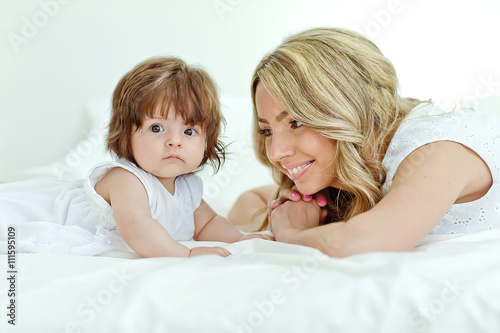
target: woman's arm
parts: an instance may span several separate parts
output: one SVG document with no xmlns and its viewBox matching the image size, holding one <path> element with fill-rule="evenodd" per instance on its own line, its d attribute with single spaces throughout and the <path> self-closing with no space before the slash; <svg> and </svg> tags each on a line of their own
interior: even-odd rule
<svg viewBox="0 0 500 333">
<path fill-rule="evenodd" d="M 122 168 L 114 168 L 96 184 L 96 191 L 106 200 L 110 203 L 120 234 L 128 245 L 138 254 L 142 257 L 188 257 L 193 255 L 213 253 L 223 256 L 229 255 L 229 252 L 223 249 L 206 248 L 205 252 L 200 249 L 191 250 L 174 239 L 159 222 L 152 218 L 150 211 L 149 203 L 147 193 L 141 181 L 134 175 L 130 172 Z"/>
<path fill-rule="evenodd" d="M 407 251 L 413 249 L 416 244 L 431 231 L 454 203 L 465 202 L 477 199 L 486 193 L 491 186 L 492 180 L 488 167 L 481 158 L 471 150 L 457 143 L 446 141 L 442 141 L 427 145 L 416 150 L 405 159 L 398 168 L 389 193 L 372 209 L 351 219 L 347 222 L 340 222 L 309 228 L 316 223 L 305 220 L 318 221 L 319 215 L 319 208 L 315 202 L 286 202 L 273 210 L 271 217 L 271 226 L 277 240 L 314 247 L 331 256 L 343 257 L 358 253 L 378 251 Z M 305 209 L 307 204 L 310 209 Z"/>
<path fill-rule="evenodd" d="M 269 200 L 275 197 L 278 187 L 273 184 L 252 189 L 241 194 L 236 201 L 228 214 L 228 219 L 238 228 L 243 231 L 250 232 L 254 232 L 260 230 L 264 222 L 267 215 L 267 206 Z"/>
</svg>

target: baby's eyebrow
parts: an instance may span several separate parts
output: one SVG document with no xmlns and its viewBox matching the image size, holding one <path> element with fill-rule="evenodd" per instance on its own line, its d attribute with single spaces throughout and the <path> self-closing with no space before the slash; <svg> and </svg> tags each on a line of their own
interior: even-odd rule
<svg viewBox="0 0 500 333">
<path fill-rule="evenodd" d="M 283 111 L 275 117 L 275 120 L 278 122 L 282 120 L 287 116 L 288 116 L 288 112 L 287 111 Z M 260 118 L 258 118 L 258 122 L 269 124 L 269 123 L 266 119 Z"/>
<path fill-rule="evenodd" d="M 155 115 L 153 116 L 146 116 L 145 115 L 144 120 L 159 120 L 166 119 L 160 115 Z"/>
</svg>

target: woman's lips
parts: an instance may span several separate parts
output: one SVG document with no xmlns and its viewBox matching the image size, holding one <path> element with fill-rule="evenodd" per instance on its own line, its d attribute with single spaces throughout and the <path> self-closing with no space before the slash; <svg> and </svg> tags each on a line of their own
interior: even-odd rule
<svg viewBox="0 0 500 333">
<path fill-rule="evenodd" d="M 290 179 L 294 180 L 294 181 L 301 177 L 310 167 L 314 161 L 308 161 L 308 162 L 297 165 L 290 165 L 286 167 L 283 166 L 287 172 L 288 175 Z"/>
</svg>

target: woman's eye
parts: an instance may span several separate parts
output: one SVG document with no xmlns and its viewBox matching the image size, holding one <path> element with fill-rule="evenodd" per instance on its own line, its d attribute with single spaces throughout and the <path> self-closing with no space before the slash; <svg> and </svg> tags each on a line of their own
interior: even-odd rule
<svg viewBox="0 0 500 333">
<path fill-rule="evenodd" d="M 196 130 L 192 129 L 187 129 L 184 131 L 184 135 L 185 134 L 189 136 L 194 136 L 199 133 Z"/>
<path fill-rule="evenodd" d="M 303 126 L 303 124 L 295 120 L 291 120 L 293 121 L 290 121 L 291 126 L 293 129 Z"/>
<path fill-rule="evenodd" d="M 259 135 L 263 135 L 267 137 L 271 135 L 272 135 L 272 130 L 268 129 L 261 129 L 257 131 Z"/>
<path fill-rule="evenodd" d="M 155 124 L 157 125 L 152 125 L 150 128 L 151 131 L 155 133 L 159 133 L 164 131 L 164 128 L 160 125 L 159 125 Z"/>
</svg>

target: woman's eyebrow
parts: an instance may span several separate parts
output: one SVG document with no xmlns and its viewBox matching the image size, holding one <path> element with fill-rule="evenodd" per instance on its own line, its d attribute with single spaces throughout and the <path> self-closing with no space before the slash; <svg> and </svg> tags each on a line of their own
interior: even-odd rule
<svg viewBox="0 0 500 333">
<path fill-rule="evenodd" d="M 283 111 L 275 117 L 275 120 L 278 122 L 282 120 L 287 116 L 288 116 L 288 112 L 287 111 Z M 269 123 L 266 119 L 258 118 L 258 122 L 263 123 L 269 124 Z"/>
</svg>

